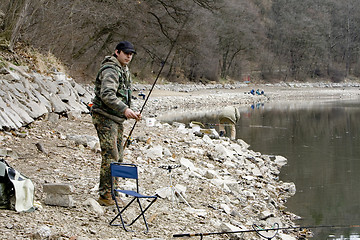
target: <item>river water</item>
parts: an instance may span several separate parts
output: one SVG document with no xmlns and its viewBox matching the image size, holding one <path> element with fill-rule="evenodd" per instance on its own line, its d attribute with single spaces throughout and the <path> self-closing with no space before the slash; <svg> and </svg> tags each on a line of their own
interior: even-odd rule
<svg viewBox="0 0 360 240">
<path fill-rule="evenodd" d="M 237 127 L 238 136 L 251 145 L 251 149 L 267 154 L 282 155 L 288 159 L 288 163 L 281 171 L 280 179 L 286 182 L 295 182 L 298 191 L 287 203 L 288 210 L 302 217 L 298 224 L 305 226 L 332 225 L 355 225 L 360 223 L 360 164 L 360 103 L 356 101 L 328 101 L 324 102 L 315 101 L 298 103 L 280 104 L 258 104 L 244 111 L 243 116 Z M 359 239 L 360 228 L 321 228 L 312 229 L 315 235 L 313 239 Z"/>
<path fill-rule="evenodd" d="M 250 149 L 266 154 L 285 156 L 288 160 L 288 164 L 282 168 L 280 177 L 282 181 L 295 183 L 297 190 L 296 194 L 287 201 L 287 211 L 292 212 L 301 217 L 297 224 L 303 226 L 323 226 L 327 225 L 346 226 L 360 224 L 360 163 L 360 103 L 356 101 L 318 101 L 279 103 L 260 103 L 240 109 L 241 119 L 236 126 L 237 132 L 237 138 L 241 138 L 250 145 Z M 360 228 L 344 228 L 312 228 L 314 239 L 342 240 L 353 239 L 360 240 Z M 182 122 L 197 121 L 204 123 L 218 130 L 216 117 L 184 118 Z M 176 121 L 181 121 L 181 117 L 177 117 Z"/>
</svg>

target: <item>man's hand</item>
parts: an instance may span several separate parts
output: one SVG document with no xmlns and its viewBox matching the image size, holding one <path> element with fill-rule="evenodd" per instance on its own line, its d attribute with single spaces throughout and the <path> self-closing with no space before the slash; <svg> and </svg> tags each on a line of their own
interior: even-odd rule
<svg viewBox="0 0 360 240">
<path fill-rule="evenodd" d="M 141 120 L 141 116 L 140 112 L 135 112 L 129 108 L 127 108 L 124 113 L 125 117 L 128 119 L 135 119 L 137 121 Z"/>
</svg>

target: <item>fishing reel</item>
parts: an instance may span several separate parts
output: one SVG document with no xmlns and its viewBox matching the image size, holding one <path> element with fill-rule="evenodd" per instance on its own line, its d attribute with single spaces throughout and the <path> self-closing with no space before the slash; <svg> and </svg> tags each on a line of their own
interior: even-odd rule
<svg viewBox="0 0 360 240">
<path fill-rule="evenodd" d="M 128 137 L 125 142 L 124 146 L 128 147 L 136 141 L 131 137 Z"/>
</svg>

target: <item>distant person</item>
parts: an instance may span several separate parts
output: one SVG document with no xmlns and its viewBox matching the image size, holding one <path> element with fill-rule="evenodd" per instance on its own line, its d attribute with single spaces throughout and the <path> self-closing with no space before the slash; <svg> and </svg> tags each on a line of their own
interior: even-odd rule
<svg viewBox="0 0 360 240">
<path fill-rule="evenodd" d="M 223 133 L 232 140 L 236 140 L 236 124 L 239 120 L 240 118 L 240 114 L 237 108 L 232 106 L 228 106 L 223 109 L 222 110 L 219 115 L 219 131 L 221 136 Z"/>
<path fill-rule="evenodd" d="M 262 89 L 261 91 L 258 89 L 257 88 L 256 94 L 259 95 L 264 95 L 264 91 Z"/>
<path fill-rule="evenodd" d="M 102 205 L 106 206 L 115 204 L 111 194 L 111 183 L 110 162 L 123 162 L 123 122 L 127 119 L 141 120 L 141 114 L 130 109 L 131 99 L 131 78 L 128 66 L 136 52 L 133 45 L 127 41 L 121 41 L 116 47 L 112 56 L 106 56 L 103 60 L 95 81 L 95 96 L 93 100 L 93 105 L 91 109 L 93 122 L 99 138 L 101 151 L 102 161 L 100 171 L 99 197 L 98 202 Z"/>
</svg>

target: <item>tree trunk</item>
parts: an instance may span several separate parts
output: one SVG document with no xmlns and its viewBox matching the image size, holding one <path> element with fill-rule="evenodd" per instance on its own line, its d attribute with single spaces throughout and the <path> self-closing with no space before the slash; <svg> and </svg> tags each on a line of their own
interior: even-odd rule
<svg viewBox="0 0 360 240">
<path fill-rule="evenodd" d="M 13 50 L 14 45 L 19 38 L 21 33 L 21 29 L 23 25 L 26 21 L 28 10 L 31 3 L 31 1 L 29 0 L 19 0 L 15 1 L 10 1 L 7 8 L 5 15 L 4 24 L 4 29 L 1 33 L 0 36 L 8 42 L 8 46 L 9 50 Z"/>
</svg>

